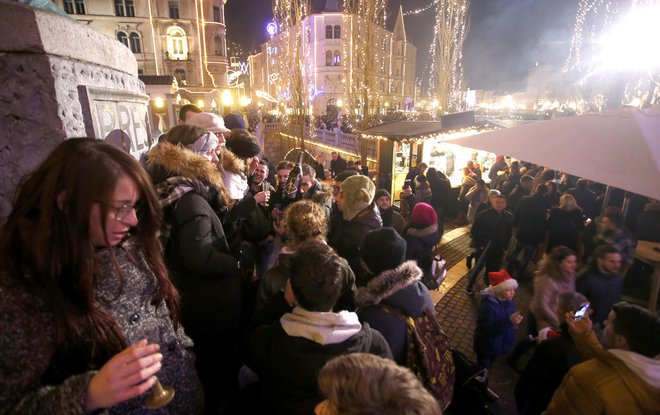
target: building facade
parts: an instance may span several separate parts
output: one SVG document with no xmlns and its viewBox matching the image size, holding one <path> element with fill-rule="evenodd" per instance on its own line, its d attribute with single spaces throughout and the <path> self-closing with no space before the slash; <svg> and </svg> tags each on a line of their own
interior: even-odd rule
<svg viewBox="0 0 660 415">
<path fill-rule="evenodd" d="M 315 114 L 330 113 L 332 108 L 344 99 L 347 67 L 358 60 L 351 55 L 351 28 L 355 23 L 354 16 L 342 14 L 334 1 L 328 1 L 323 11 L 311 14 L 301 23 L 309 28 L 309 42 L 303 47 L 309 50 L 311 81 L 311 90 L 313 94 L 313 109 Z M 404 110 L 413 108 L 415 96 L 416 48 L 407 38 L 402 12 L 400 8 L 390 27 L 379 28 L 375 38 L 383 43 L 374 47 L 375 53 L 382 54 L 376 60 L 382 63 L 381 70 L 376 74 L 377 80 L 374 84 L 379 85 L 381 98 L 387 108 Z M 248 57 L 252 102 L 258 101 L 264 97 L 278 99 L 275 82 L 276 76 L 277 42 L 279 34 L 275 33 L 269 40 L 262 44 L 260 52 Z"/>
<path fill-rule="evenodd" d="M 132 51 L 137 61 L 139 75 L 166 77 L 171 75 L 176 81 L 173 88 L 174 97 L 161 97 L 175 106 L 186 101 L 209 108 L 217 108 L 220 104 L 223 90 L 228 88 L 228 65 L 224 11 L 226 0 L 54 0 L 54 2 L 73 18 L 119 41 Z"/>
</svg>

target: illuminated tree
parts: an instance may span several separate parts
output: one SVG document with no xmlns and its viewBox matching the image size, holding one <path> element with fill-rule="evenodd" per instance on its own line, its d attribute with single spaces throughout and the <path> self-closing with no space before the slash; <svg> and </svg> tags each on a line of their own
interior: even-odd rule
<svg viewBox="0 0 660 415">
<path fill-rule="evenodd" d="M 432 95 L 438 100 L 439 108 L 445 113 L 459 111 L 464 109 L 463 86 L 462 48 L 468 29 L 467 14 L 469 7 L 469 0 L 436 0 L 436 20 L 434 30 L 434 39 L 431 46 L 430 90 Z"/>
<path fill-rule="evenodd" d="M 310 87 L 311 83 L 310 32 L 310 22 L 305 20 L 311 11 L 310 0 L 273 0 L 273 9 L 274 19 L 279 29 L 280 35 L 273 39 L 273 46 L 276 50 L 275 66 L 276 72 L 273 78 L 280 103 L 280 109 L 285 115 L 284 119 L 286 125 L 292 134 L 300 138 L 300 147 L 304 150 L 304 139 L 307 125 L 312 125 L 311 100 Z"/>
<path fill-rule="evenodd" d="M 579 0 L 570 51 L 564 67 L 565 76 L 570 87 L 568 92 L 578 104 L 578 112 L 598 111 L 623 105 L 645 106 L 660 102 L 660 91 L 657 54 L 653 52 L 657 47 L 656 43 L 660 33 L 657 28 L 657 20 L 660 16 L 659 2 L 655 0 L 627 0 L 623 1 L 593 0 Z"/>
</svg>

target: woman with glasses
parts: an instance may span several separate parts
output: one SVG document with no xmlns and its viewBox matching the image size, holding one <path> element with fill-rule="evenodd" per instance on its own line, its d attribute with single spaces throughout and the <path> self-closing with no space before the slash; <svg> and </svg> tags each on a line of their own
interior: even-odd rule
<svg viewBox="0 0 660 415">
<path fill-rule="evenodd" d="M 0 413 L 25 413 L 82 414 L 102 410 L 124 414 L 147 413 L 144 394 L 159 380 L 176 391 L 174 398 L 160 413 L 201 413 L 203 404 L 201 389 L 194 366 L 191 340 L 185 334 L 178 318 L 179 296 L 168 277 L 157 235 L 161 219 L 160 209 L 148 176 L 136 160 L 118 148 L 97 139 L 68 139 L 60 144 L 33 173 L 24 179 L 17 192 L 13 209 L 0 234 L 0 395 Z"/>
</svg>

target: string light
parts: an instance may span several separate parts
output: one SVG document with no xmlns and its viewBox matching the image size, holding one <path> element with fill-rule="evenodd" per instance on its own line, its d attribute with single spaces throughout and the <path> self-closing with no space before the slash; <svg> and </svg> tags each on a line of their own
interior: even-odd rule
<svg viewBox="0 0 660 415">
<path fill-rule="evenodd" d="M 432 0 L 428 5 L 423 7 L 419 9 L 413 10 L 406 12 L 403 13 L 404 16 L 417 15 L 418 15 L 432 8 L 432 7 L 440 2 L 440 0 Z"/>
</svg>

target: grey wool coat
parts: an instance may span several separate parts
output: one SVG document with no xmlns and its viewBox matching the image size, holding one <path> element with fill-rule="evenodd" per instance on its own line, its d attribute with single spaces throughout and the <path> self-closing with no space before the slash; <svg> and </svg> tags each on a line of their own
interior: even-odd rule
<svg viewBox="0 0 660 415">
<path fill-rule="evenodd" d="M 84 414 L 84 398 L 88 383 L 99 368 L 79 373 L 71 368 L 82 366 L 80 362 L 54 361 L 57 352 L 55 339 L 54 314 L 43 302 L 25 287 L 10 279 L 6 273 L 0 273 L 0 414 Z M 169 317 L 169 311 L 164 301 L 152 306 L 151 301 L 157 287 L 157 281 L 147 264 L 136 241 L 129 239 L 113 249 L 123 276 L 123 287 L 108 250 L 104 249 L 98 251 L 96 259 L 101 275 L 97 290 L 97 301 L 113 318 L 129 343 L 135 343 L 144 338 L 159 337 L 160 351 L 163 355 L 162 368 L 156 375 L 163 385 L 174 387 L 176 393 L 173 401 L 161 409 L 149 410 L 144 407 L 145 396 L 140 396 L 101 412 L 109 414 L 190 414 L 201 413 L 203 409 L 203 396 L 194 365 L 194 356 L 191 351 L 192 342 L 180 325 L 176 331 Z M 46 373 L 54 364 L 64 373 L 71 369 L 69 375 L 61 383 L 52 384 L 43 380 Z"/>
</svg>

